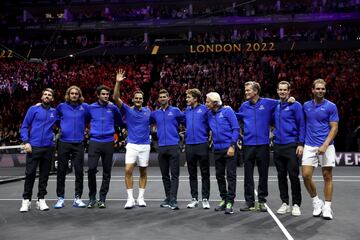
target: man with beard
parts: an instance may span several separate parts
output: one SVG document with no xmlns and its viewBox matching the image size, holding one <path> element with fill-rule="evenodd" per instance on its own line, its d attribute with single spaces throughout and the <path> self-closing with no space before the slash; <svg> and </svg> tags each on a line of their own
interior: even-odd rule
<svg viewBox="0 0 360 240">
<path fill-rule="evenodd" d="M 19 212 L 29 212 L 31 205 L 32 191 L 36 176 L 36 169 L 39 164 L 39 172 L 38 199 L 36 203 L 36 208 L 42 211 L 49 210 L 44 198 L 47 193 L 46 189 L 54 150 L 53 145 L 53 126 L 57 119 L 57 114 L 55 109 L 50 106 L 54 99 L 54 91 L 50 87 L 42 91 L 41 104 L 37 104 L 29 108 L 26 115 L 20 130 L 22 140 L 25 144 L 24 149 L 26 153 L 26 161 L 25 180 L 22 204 Z"/>
<path fill-rule="evenodd" d="M 151 122 L 157 125 L 157 135 L 159 140 L 158 157 L 166 198 L 160 206 L 163 207 L 168 207 L 173 210 L 178 210 L 179 208 L 177 202 L 177 196 L 179 181 L 179 174 L 180 170 L 179 165 L 179 159 L 180 155 L 179 148 L 179 136 L 178 132 L 179 124 L 183 122 L 184 116 L 180 109 L 169 105 L 169 93 L 164 89 L 159 91 L 158 100 L 160 104 L 160 108 L 157 110 L 151 113 Z M 169 170 L 171 175 L 170 179 Z"/>
<path fill-rule="evenodd" d="M 306 125 L 306 131 L 304 151 L 302 161 L 302 174 L 305 186 L 313 202 L 313 217 L 319 217 L 322 213 L 322 217 L 327 220 L 333 220 L 333 213 L 331 207 L 333 189 L 332 172 L 333 167 L 335 167 L 335 161 L 336 155 L 333 141 L 338 131 L 338 123 L 339 119 L 338 112 L 336 105 L 330 101 L 324 98 L 326 91 L 326 82 L 322 79 L 318 79 L 313 82 L 312 91 L 314 99 L 305 103 L 303 107 L 305 113 Z M 324 193 L 325 203 L 318 197 L 316 187 L 312 179 L 314 168 L 321 164 L 324 183 Z"/>
</svg>

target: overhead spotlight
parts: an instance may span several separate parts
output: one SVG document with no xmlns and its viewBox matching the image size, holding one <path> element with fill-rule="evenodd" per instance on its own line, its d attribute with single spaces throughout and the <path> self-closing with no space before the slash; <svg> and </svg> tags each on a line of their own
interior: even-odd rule
<svg viewBox="0 0 360 240">
<path fill-rule="evenodd" d="M 70 54 L 69 57 L 73 58 L 75 56 L 72 54 Z"/>
</svg>

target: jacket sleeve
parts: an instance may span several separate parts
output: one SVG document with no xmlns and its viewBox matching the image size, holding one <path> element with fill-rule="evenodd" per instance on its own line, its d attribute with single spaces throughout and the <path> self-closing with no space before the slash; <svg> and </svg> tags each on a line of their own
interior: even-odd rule
<svg viewBox="0 0 360 240">
<path fill-rule="evenodd" d="M 150 117 L 150 124 L 156 124 L 155 114 L 155 110 L 154 112 L 151 112 Z"/>
<path fill-rule="evenodd" d="M 304 113 L 302 107 L 300 103 L 297 103 L 295 106 L 295 111 L 296 123 L 299 130 L 299 145 L 303 145 L 305 140 L 305 126 Z"/>
<path fill-rule="evenodd" d="M 237 120 L 241 122 L 243 121 L 243 106 L 242 104 L 239 108 L 238 112 L 235 112 Z"/>
<path fill-rule="evenodd" d="M 114 115 L 115 119 L 115 125 L 119 126 L 120 127 L 124 127 L 125 125 L 122 118 L 122 114 L 121 114 L 119 109 L 118 107 L 114 105 L 113 108 Z"/>
<path fill-rule="evenodd" d="M 230 122 L 232 133 L 232 145 L 236 144 L 237 141 L 239 137 L 240 131 L 240 129 L 238 121 L 236 116 L 233 110 L 234 109 L 229 108 L 229 110 L 227 112 L 228 121 Z"/>
<path fill-rule="evenodd" d="M 177 108 L 177 112 L 176 119 L 179 125 L 180 124 L 185 125 L 185 115 L 181 110 Z"/>
<path fill-rule="evenodd" d="M 20 129 L 20 134 L 21 138 L 24 143 L 28 143 L 29 141 L 29 133 L 32 123 L 34 116 L 34 108 L 32 107 L 30 107 L 26 114 L 25 118 Z"/>
</svg>

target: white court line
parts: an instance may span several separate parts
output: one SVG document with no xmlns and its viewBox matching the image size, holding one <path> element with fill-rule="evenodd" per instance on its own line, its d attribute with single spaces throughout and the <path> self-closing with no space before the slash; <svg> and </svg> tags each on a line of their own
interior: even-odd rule
<svg viewBox="0 0 360 240">
<path fill-rule="evenodd" d="M 287 230 L 281 222 L 276 216 L 268 205 L 265 202 L 265 205 L 267 209 L 267 211 L 277 224 L 288 240 L 294 240 L 294 239 Z M 256 196 L 258 196 L 258 194 L 256 190 L 254 190 Z"/>
</svg>

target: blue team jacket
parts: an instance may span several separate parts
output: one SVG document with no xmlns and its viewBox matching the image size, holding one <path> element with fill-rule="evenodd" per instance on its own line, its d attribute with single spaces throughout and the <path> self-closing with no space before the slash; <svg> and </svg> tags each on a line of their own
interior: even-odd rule
<svg viewBox="0 0 360 240">
<path fill-rule="evenodd" d="M 208 141 L 208 134 L 209 130 L 208 121 L 208 110 L 206 106 L 201 104 L 193 108 L 189 106 L 185 109 L 185 113 L 186 135 L 186 144 L 196 144 L 207 143 Z"/>
<path fill-rule="evenodd" d="M 244 123 L 244 132 L 243 145 L 247 145 L 252 146 L 269 144 L 269 139 L 270 127 L 272 120 L 275 108 L 279 101 L 277 100 L 266 98 L 259 98 L 259 100 L 254 104 L 249 101 L 244 102 L 240 107 L 237 116 L 240 121 Z"/>
<path fill-rule="evenodd" d="M 275 129 L 274 133 L 275 137 L 274 142 L 277 144 L 282 144 L 297 143 L 303 146 L 305 135 L 305 125 L 304 116 L 301 104 L 297 101 L 291 104 L 287 102 L 279 102 L 275 109 L 274 118 L 275 125 Z"/>
<path fill-rule="evenodd" d="M 212 132 L 213 145 L 214 150 L 223 150 L 227 149 L 232 145 L 236 144 L 236 142 L 239 136 L 240 130 L 239 124 L 237 120 L 234 112 L 231 107 L 226 106 L 219 108 L 216 112 L 208 111 L 208 120 L 210 128 Z"/>
<path fill-rule="evenodd" d="M 89 105 L 88 112 L 88 116 L 90 119 L 90 140 L 98 142 L 112 142 L 114 139 L 114 131 L 115 133 L 114 126 L 117 125 L 122 126 L 123 124 L 121 115 L 120 111 L 117 106 L 112 103 L 107 103 L 109 104 L 102 105 L 97 102 Z"/>
<path fill-rule="evenodd" d="M 31 146 L 40 147 L 49 147 L 53 146 L 53 136 L 54 138 L 53 130 L 53 126 L 57 119 L 57 113 L 55 109 L 51 107 L 47 109 L 42 106 L 44 105 L 36 105 L 38 106 L 33 106 L 29 108 L 27 112 L 24 120 L 20 130 L 21 139 L 26 143 L 30 143 Z"/>
<path fill-rule="evenodd" d="M 84 140 L 84 136 L 86 121 L 87 112 L 89 104 L 84 103 L 73 105 L 68 102 L 64 102 L 59 104 L 56 109 L 60 120 L 61 136 L 61 141 L 65 142 L 76 143 L 82 142 Z"/>
<path fill-rule="evenodd" d="M 151 117 L 150 119 L 151 123 L 156 123 L 159 146 L 167 146 L 178 145 L 179 141 L 178 127 L 180 123 L 183 123 L 184 114 L 180 110 L 178 107 L 168 106 L 165 110 L 159 109 L 151 113 Z"/>
</svg>

